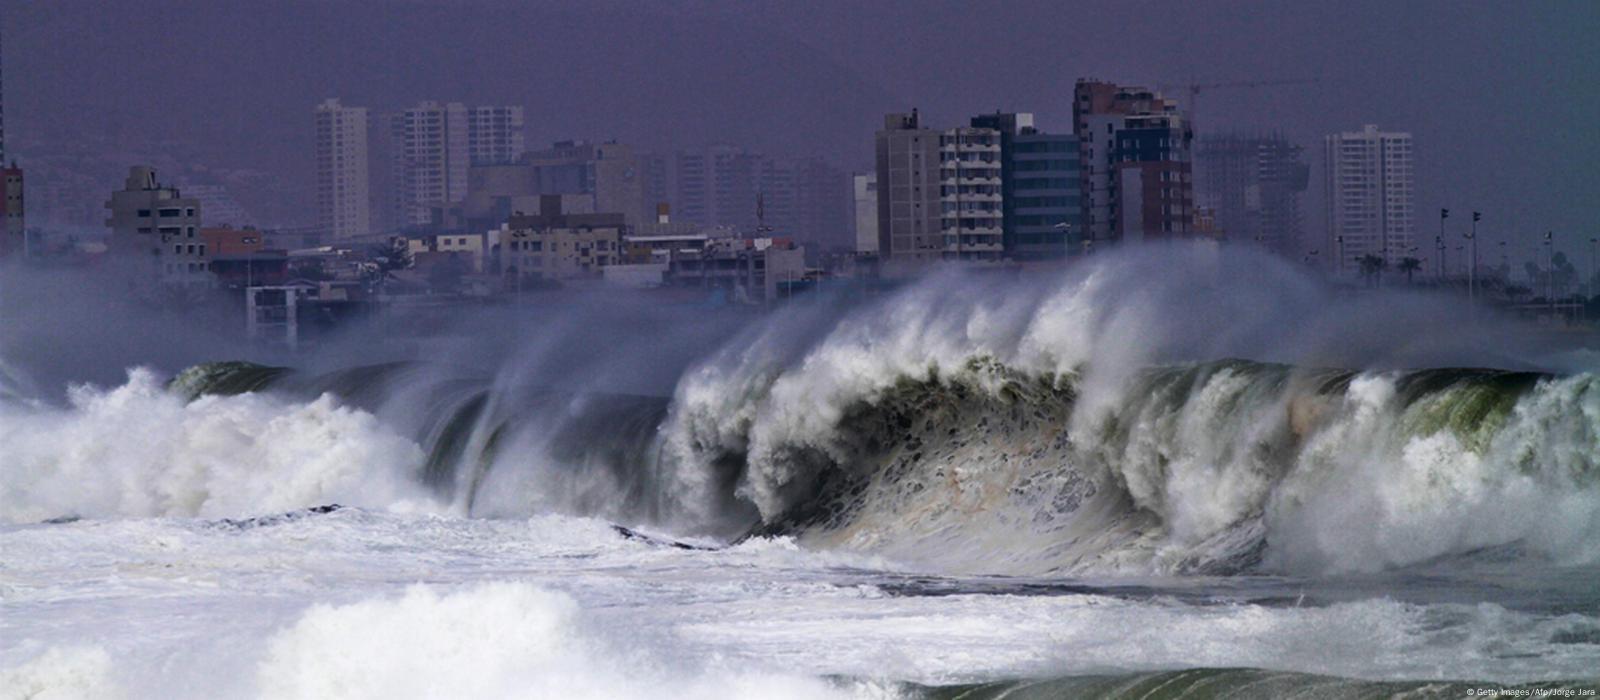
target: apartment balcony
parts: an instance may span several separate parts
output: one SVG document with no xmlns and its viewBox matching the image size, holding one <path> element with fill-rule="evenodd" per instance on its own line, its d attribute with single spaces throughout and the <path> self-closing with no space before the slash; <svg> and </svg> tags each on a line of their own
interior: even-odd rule
<svg viewBox="0 0 1600 700">
<path fill-rule="evenodd" d="M 1004 247 L 998 233 L 991 236 L 975 236 L 971 234 L 964 234 L 959 242 L 951 235 L 945 236 L 943 250 L 950 253 L 959 253 L 1000 252 Z"/>
<path fill-rule="evenodd" d="M 960 185 L 998 185 L 1002 181 L 997 171 L 994 175 L 976 175 L 963 172 L 960 178 L 956 179 L 955 184 Z"/>
<path fill-rule="evenodd" d="M 945 202 L 955 203 L 962 202 L 976 202 L 999 203 L 1003 201 L 1003 197 L 1000 193 L 989 194 L 967 193 L 960 194 L 946 194 L 941 196 L 940 201 Z"/>
<path fill-rule="evenodd" d="M 992 152 L 997 153 L 1002 149 L 999 143 L 988 144 L 972 142 L 965 142 L 963 143 L 943 143 L 940 147 L 940 152 Z"/>
</svg>

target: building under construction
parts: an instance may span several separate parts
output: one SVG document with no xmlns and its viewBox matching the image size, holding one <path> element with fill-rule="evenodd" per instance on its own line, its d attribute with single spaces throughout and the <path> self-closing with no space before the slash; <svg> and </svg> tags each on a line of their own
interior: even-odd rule
<svg viewBox="0 0 1600 700">
<path fill-rule="evenodd" d="M 1287 257 L 1298 258 L 1309 254 L 1310 250 L 1303 250 L 1300 196 L 1308 187 L 1309 169 L 1303 157 L 1303 148 L 1289 141 L 1280 134 L 1233 132 L 1207 135 L 1198 139 L 1196 165 L 1200 173 L 1200 204 L 1214 212 L 1216 230 L 1234 242 L 1254 243 Z"/>
</svg>

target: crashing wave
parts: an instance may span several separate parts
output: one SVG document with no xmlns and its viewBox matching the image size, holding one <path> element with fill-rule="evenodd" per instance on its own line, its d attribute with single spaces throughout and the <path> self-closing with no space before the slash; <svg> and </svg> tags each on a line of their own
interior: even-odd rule
<svg viewBox="0 0 1600 700">
<path fill-rule="evenodd" d="M 575 513 L 704 537 L 787 534 L 810 546 L 860 550 L 939 572 L 1034 575 L 1122 572 L 1191 573 L 1372 571 L 1507 548 L 1563 564 L 1600 559 L 1600 388 L 1593 373 L 1451 368 L 1465 357 L 1502 358 L 1506 350 L 1438 345 L 1454 334 L 1416 334 L 1433 307 L 1345 308 L 1286 269 L 1214 259 L 1186 259 L 1180 272 L 1157 260 L 1098 264 L 1050 282 L 937 277 L 819 324 L 773 316 L 683 371 L 669 399 L 540 384 L 513 361 L 490 378 L 417 362 L 355 367 L 320 375 L 238 363 L 208 365 L 184 372 L 171 391 L 228 407 L 264 392 L 275 396 L 271 410 L 366 418 L 408 440 L 412 454 L 394 459 L 393 471 L 473 516 Z M 343 496 L 318 493 L 318 500 L 255 505 L 257 512 L 310 506 Z M 1386 323 L 1411 335 L 1402 344 L 1367 327 Z M 1321 369 L 1409 366 L 1435 369 Z"/>
<path fill-rule="evenodd" d="M 515 513 L 520 504 L 635 521 L 711 529 L 732 521 L 744 535 L 790 535 L 809 546 L 864 551 L 944 572 L 1042 575 L 1113 571 L 1224 574 L 1252 571 L 1355 571 L 1385 569 L 1512 544 L 1560 561 L 1592 561 L 1600 523 L 1597 472 L 1600 456 L 1600 388 L 1590 374 L 1567 377 L 1484 369 L 1355 372 L 1233 360 L 1150 368 L 1128 378 L 1115 397 L 1084 398 L 1082 374 L 1022 372 L 988 357 L 973 357 L 953 370 L 900 376 L 825 411 L 790 413 L 779 385 L 792 376 L 777 372 L 722 414 L 715 433 L 701 432 L 683 392 L 670 404 L 645 397 L 564 395 L 546 390 L 524 392 L 514 401 L 479 388 L 446 407 L 418 439 L 429 451 L 424 473 L 436 489 L 457 494 L 479 514 Z M 1514 516 L 1519 512 L 1559 514 L 1559 519 Z"/>
</svg>

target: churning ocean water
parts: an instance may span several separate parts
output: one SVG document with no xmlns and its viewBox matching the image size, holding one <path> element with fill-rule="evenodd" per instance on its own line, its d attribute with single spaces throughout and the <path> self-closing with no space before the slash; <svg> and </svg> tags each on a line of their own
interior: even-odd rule
<svg viewBox="0 0 1600 700">
<path fill-rule="evenodd" d="M 275 365 L 222 361 L 166 370 L 135 364 L 121 384 L 79 384 L 55 397 L 27 377 L 38 357 L 3 357 L 0 383 L 0 697 L 537 697 L 630 698 L 1460 697 L 1485 691 L 1592 694 L 1600 668 L 1600 379 L 1582 357 L 1502 344 L 1500 326 L 1438 327 L 1439 302 L 1401 297 L 1343 298 L 1283 264 L 1183 249 L 1116 256 L 1050 278 L 940 275 L 866 301 L 779 309 L 706 331 L 696 310 L 631 315 L 604 332 L 604 314 L 517 310 L 487 356 L 446 336 L 399 360 L 372 350 Z"/>
</svg>

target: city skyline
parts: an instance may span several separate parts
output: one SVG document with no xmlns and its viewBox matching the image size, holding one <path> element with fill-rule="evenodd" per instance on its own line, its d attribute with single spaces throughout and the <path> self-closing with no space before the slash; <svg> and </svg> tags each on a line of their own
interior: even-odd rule
<svg viewBox="0 0 1600 700">
<path fill-rule="evenodd" d="M 906 14 L 904 5 L 830 6 L 800 14 L 775 5 L 617 8 L 552 4 L 531 8 L 493 2 L 403 3 L 382 14 L 373 3 L 284 3 L 270 7 L 154 2 L 96 9 L 88 22 L 72 22 L 74 3 L 8 8 L 0 17 L 6 52 L 9 148 L 26 160 L 67 133 L 103 133 L 111 143 L 184 139 L 210 168 L 273 172 L 290 181 L 309 177 L 309 135 L 283 116 L 334 95 L 373 109 L 398 108 L 427 99 L 527 106 L 527 143 L 617 139 L 649 152 L 727 143 L 781 157 L 821 156 L 843 171 L 869 168 L 872 132 L 881 114 L 918 108 L 930 123 L 955 124 L 969 114 L 1031 110 L 1045 132 L 1068 132 L 1072 82 L 1081 76 L 1149 85 L 1187 102 L 1186 83 L 1316 78 L 1317 84 L 1201 90 L 1197 136 L 1234 128 L 1278 131 L 1313 155 L 1323 136 L 1373 122 L 1415 134 L 1419 156 L 1416 210 L 1476 208 L 1500 235 L 1531 245 L 1549 229 L 1570 237 L 1600 229 L 1600 215 L 1588 206 L 1592 177 L 1600 158 L 1600 142 L 1587 133 L 1494 139 L 1536 119 L 1580 118 L 1597 100 L 1594 63 L 1582 60 L 1582 38 L 1600 13 L 1580 5 L 1500 6 L 1411 32 L 1440 9 L 1429 5 L 1344 4 L 1337 8 L 1238 7 L 1224 14 L 1161 5 L 1161 14 L 1196 22 L 1141 22 L 1135 9 L 1102 4 L 1081 7 L 1081 27 L 1057 42 L 1044 4 L 1020 3 L 963 17 L 960 24 L 1012 31 L 1016 50 L 982 49 L 986 61 L 965 65 L 917 46 L 949 35 L 953 7 Z M 189 75 L 197 52 L 242 81 L 177 80 L 194 99 L 159 108 L 148 96 L 125 94 L 157 75 Z M 155 20 L 195 30 L 192 44 L 129 43 L 118 30 Z M 543 48 L 508 45 L 510 20 L 561 20 Z M 67 30 L 104 38 L 105 51 L 65 60 L 57 36 Z M 1321 230 L 1321 182 L 1312 182 L 1303 204 L 1308 232 Z M 902 17 L 906 35 L 878 40 L 866 28 L 889 17 Z M 70 93 L 25 77 L 46 67 L 79 88 Z M 384 48 L 356 31 L 366 24 L 408 50 Z M 711 33 L 721 38 L 716 51 L 698 48 L 691 38 Z M 253 32 L 247 44 L 217 44 L 243 27 Z M 1112 41 L 1095 28 L 1114 29 L 1137 41 Z M 1502 56 L 1491 63 L 1474 46 L 1495 46 Z M 259 62 L 282 70 L 264 85 Z M 486 61 L 487 49 L 502 50 L 503 61 Z M 285 32 L 308 20 L 319 30 Z M 1137 53 L 1122 44 L 1146 44 L 1156 50 Z M 1252 51 L 1227 51 L 1251 41 Z"/>
<path fill-rule="evenodd" d="M 1301 0 L 1002 0 L 0 0 L 0 696 L 170 698 L 470 698 L 887 700 L 1172 697 L 1596 697 L 1600 687 L 1600 136 L 1600 0 Z"/>
</svg>

